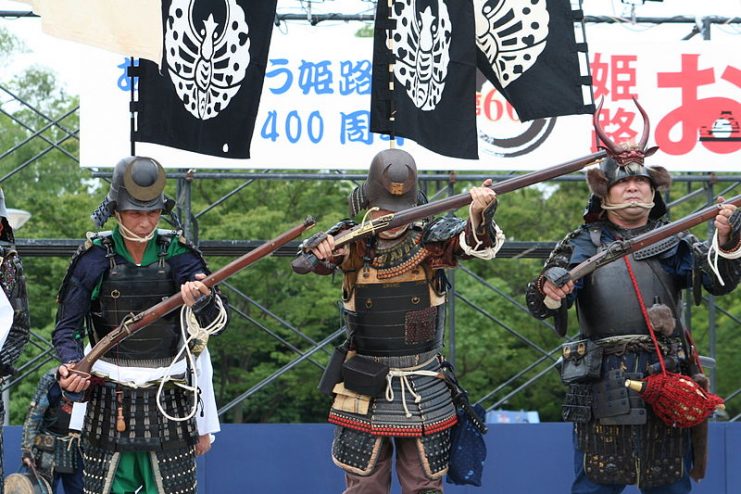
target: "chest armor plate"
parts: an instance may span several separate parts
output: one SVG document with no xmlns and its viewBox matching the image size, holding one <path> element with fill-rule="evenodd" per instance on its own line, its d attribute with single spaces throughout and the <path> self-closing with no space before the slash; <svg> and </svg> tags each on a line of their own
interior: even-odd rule
<svg viewBox="0 0 741 494">
<path fill-rule="evenodd" d="M 127 263 L 119 264 L 109 270 L 101 285 L 100 294 L 97 304 L 97 310 L 93 310 L 92 319 L 95 341 L 98 341 L 114 329 L 130 314 L 136 314 L 153 306 L 175 293 L 176 287 L 170 273 L 170 266 L 166 263 L 155 262 L 147 266 L 137 266 Z M 125 365 L 126 361 L 147 361 L 171 358 L 177 354 L 180 335 L 178 312 L 174 311 L 126 339 L 107 353 L 106 357 Z"/>
<path fill-rule="evenodd" d="M 593 272 L 585 281 L 584 285 L 577 293 L 577 311 L 582 332 L 586 337 L 595 338 L 632 334 L 649 334 L 639 305 L 636 294 L 625 264 L 622 259 L 606 265 Z M 671 309 L 673 314 L 678 318 L 677 306 L 680 295 L 680 289 L 674 277 L 665 271 L 656 257 L 636 261 L 631 254 L 630 259 L 645 305 L 648 309 L 657 298 Z"/>
<path fill-rule="evenodd" d="M 373 268 L 364 268 L 358 275 L 351 294 L 345 302 L 345 322 L 359 354 L 378 356 L 394 356 L 413 355 L 441 348 L 443 341 L 445 312 L 444 296 L 437 295 L 428 282 L 425 269 L 417 267 L 401 275 L 390 278 L 379 279 L 377 270 Z"/>
</svg>

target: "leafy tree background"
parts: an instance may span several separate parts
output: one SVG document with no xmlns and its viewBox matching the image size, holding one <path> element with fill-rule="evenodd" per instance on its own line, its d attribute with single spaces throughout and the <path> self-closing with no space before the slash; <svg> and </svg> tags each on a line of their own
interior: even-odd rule
<svg viewBox="0 0 741 494">
<path fill-rule="evenodd" d="M 542 259 L 500 259 L 489 262 L 474 260 L 454 272 L 457 296 L 455 311 L 455 362 L 460 380 L 474 399 L 484 398 L 484 405 L 539 411 L 542 420 L 559 420 L 563 388 L 555 371 L 547 369 L 561 340 L 544 324 L 523 311 L 525 285 L 538 274 Z M 291 273 L 290 259 L 269 257 L 245 270 L 222 287 L 233 307 L 230 330 L 209 342 L 215 369 L 214 379 L 219 405 L 224 405 L 299 357 L 290 347 L 306 352 L 313 346 L 307 340 L 320 341 L 341 326 L 339 307 L 340 277 L 300 276 Z M 35 130 L 49 123 L 42 116 L 3 93 L 0 121 L 0 154 L 28 139 L 27 143 L 0 157 L 0 172 L 3 176 L 30 160 L 29 164 L 3 182 L 8 207 L 29 210 L 34 216 L 15 236 L 27 239 L 81 239 L 93 226 L 88 217 L 107 193 L 108 185 L 62 153 L 10 118 L 7 113 Z M 317 229 L 326 229 L 347 215 L 346 197 L 356 184 L 349 181 L 300 180 L 296 181 L 256 180 L 218 207 L 198 218 L 199 239 L 215 240 L 269 239 L 302 221 L 308 213 L 318 219 Z M 554 242 L 579 225 L 588 193 L 584 182 L 558 182 L 502 195 L 496 219 L 510 240 Z M 330 401 L 315 389 L 332 349 L 331 344 L 230 410 L 221 420 L 228 422 L 324 422 Z M 48 348 L 56 311 L 55 295 L 69 262 L 69 255 L 53 257 L 25 257 L 33 331 L 38 335 L 27 347 L 17 367 Z M 0 84 L 46 115 L 69 115 L 59 123 L 67 129 L 76 129 L 78 97 L 59 88 L 53 75 L 42 68 L 32 68 L 20 74 L 2 74 Z M 741 315 L 739 290 L 718 300 L 717 329 L 718 393 L 726 397 L 739 388 L 741 337 L 737 323 L 725 314 Z M 200 211 L 245 182 L 238 179 L 198 180 L 192 182 L 192 211 Z M 58 363 L 51 359 L 11 390 L 10 423 L 21 423 L 41 372 Z M 708 353 L 708 310 L 703 307 L 691 309 L 692 330 L 703 355 Z M 77 156 L 79 139 L 54 125 L 40 134 Z M 0 29 L 0 62 L 5 62 L 25 49 L 17 40 Z M 678 218 L 704 205 L 701 197 L 681 204 L 671 212 Z M 678 198 L 701 183 L 674 185 L 669 198 Z M 509 385 L 502 384 L 539 358 L 542 362 Z M 728 402 L 728 413 L 732 417 L 741 412 L 741 402 L 737 399 Z M 208 260 L 214 270 L 232 259 L 213 257 Z M 446 184 L 425 183 L 431 196 Z M 177 197 L 175 180 L 169 181 L 168 196 Z M 570 316 L 570 334 L 577 332 L 574 312 Z M 474 184 L 456 182 L 456 194 Z M 698 227 L 695 234 L 706 239 L 707 227 Z M 542 378 L 526 383 L 539 372 Z"/>
</svg>

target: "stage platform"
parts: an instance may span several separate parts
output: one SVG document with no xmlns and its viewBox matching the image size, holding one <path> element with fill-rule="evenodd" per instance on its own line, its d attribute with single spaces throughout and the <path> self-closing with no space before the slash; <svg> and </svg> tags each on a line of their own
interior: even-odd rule
<svg viewBox="0 0 741 494">
<path fill-rule="evenodd" d="M 329 458 L 333 427 L 326 424 L 224 424 L 210 452 L 198 464 L 199 494 L 340 494 L 343 488 L 343 475 Z M 492 424 L 486 437 L 488 452 L 482 487 L 462 487 L 445 484 L 445 494 L 568 494 L 573 470 L 570 425 L 561 423 L 536 424 Z M 693 486 L 693 494 L 741 494 L 741 423 L 711 423 L 709 439 L 709 466 L 706 479 Z M 4 462 L 6 474 L 16 471 L 20 462 L 20 426 L 4 427 Z M 623 493 L 632 494 L 640 492 L 631 486 Z M 396 485 L 391 494 L 401 494 Z"/>
</svg>

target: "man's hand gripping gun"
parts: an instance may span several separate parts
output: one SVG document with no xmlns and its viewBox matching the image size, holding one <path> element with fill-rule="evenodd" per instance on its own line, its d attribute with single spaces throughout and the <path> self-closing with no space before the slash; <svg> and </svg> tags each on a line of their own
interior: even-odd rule
<svg viewBox="0 0 741 494">
<path fill-rule="evenodd" d="M 381 232 L 394 229 L 422 219 L 432 217 L 443 212 L 455 210 L 471 203 L 472 199 L 469 193 L 462 193 L 437 201 L 417 206 L 383 216 L 339 232 L 334 237 L 335 249 L 353 241 Z M 605 157 L 606 153 L 601 151 L 571 161 L 511 178 L 489 186 L 497 195 L 519 189 L 563 175 L 577 171 Z M 292 263 L 293 270 L 299 274 L 305 274 L 312 271 L 320 262 L 310 250 L 315 247 L 327 236 L 320 233 L 315 235 L 304 242 L 298 256 Z"/>
<path fill-rule="evenodd" d="M 687 230 L 715 217 L 722 204 L 715 204 L 688 216 L 627 240 L 617 240 L 608 245 L 606 249 L 598 253 L 569 270 L 559 267 L 550 268 L 544 275 L 546 279 L 550 281 L 559 288 L 565 285 L 570 281 L 577 281 L 603 266 L 671 236 Z M 558 309 L 561 305 L 561 301 L 545 297 L 544 302 L 547 307 L 553 310 Z M 741 195 L 738 195 L 723 203 L 741 207 Z"/>
<path fill-rule="evenodd" d="M 90 374 L 93 364 L 111 349 L 133 334 L 143 329 L 183 305 L 183 297 L 179 292 L 152 307 L 138 314 L 132 315 L 98 342 L 86 356 L 76 363 L 66 365 L 69 371 L 86 379 L 90 379 Z M 204 285 L 211 288 L 257 261 L 273 252 L 282 246 L 301 235 L 305 231 L 315 225 L 314 217 L 307 217 L 302 224 L 298 225 L 247 253 L 201 280 Z"/>
</svg>

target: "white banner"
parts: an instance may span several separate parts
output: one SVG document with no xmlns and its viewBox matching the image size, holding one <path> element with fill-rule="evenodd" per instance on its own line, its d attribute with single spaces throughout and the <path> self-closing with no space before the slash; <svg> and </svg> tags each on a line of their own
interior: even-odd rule
<svg viewBox="0 0 741 494">
<path fill-rule="evenodd" d="M 388 137 L 369 133 L 369 122 L 372 39 L 353 36 L 361 24 L 355 23 L 327 27 L 291 26 L 286 35 L 277 28 L 273 35 L 262 98 L 254 134 L 250 160 L 228 160 L 145 143 L 136 143 L 136 154 L 156 157 L 165 167 L 221 169 L 367 169 L 373 154 L 388 146 Z M 650 117 L 651 129 L 648 146 L 659 145 L 661 150 L 649 160 L 672 171 L 725 172 L 741 170 L 738 151 L 741 147 L 741 132 L 737 118 L 741 118 L 741 55 L 721 41 L 694 40 L 659 43 L 649 34 L 601 25 L 590 27 L 587 40 L 596 101 L 604 96 L 603 119 L 605 131 L 615 140 L 640 139 L 644 124 L 631 98 L 637 96 Z M 520 123 L 511 107 L 486 82 L 476 96 L 479 134 L 479 160 L 465 160 L 442 157 L 404 138 L 398 145 L 416 157 L 420 170 L 491 171 L 532 170 L 567 161 L 595 151 L 591 115 L 580 115 Z M 119 159 L 130 154 L 129 81 L 125 76 L 126 59 L 88 47 L 84 51 L 84 80 L 81 92 L 81 165 L 87 167 L 113 166 Z"/>
</svg>

